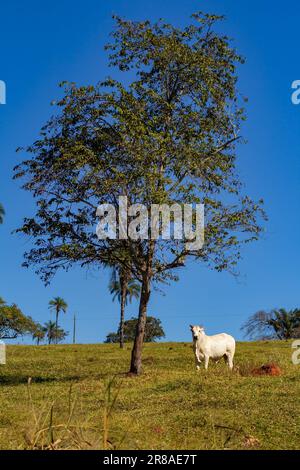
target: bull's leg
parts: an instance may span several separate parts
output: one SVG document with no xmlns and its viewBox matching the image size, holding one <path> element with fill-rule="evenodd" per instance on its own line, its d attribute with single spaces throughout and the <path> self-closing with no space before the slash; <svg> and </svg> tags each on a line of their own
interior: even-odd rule
<svg viewBox="0 0 300 470">
<path fill-rule="evenodd" d="M 209 369 L 208 368 L 209 360 L 209 356 L 205 356 L 204 358 L 204 362 L 205 370 Z"/>
<path fill-rule="evenodd" d="M 195 359 L 196 369 L 199 370 L 200 370 L 201 361 L 198 354 L 195 354 Z"/>
<path fill-rule="evenodd" d="M 201 361 L 202 358 L 197 347 L 196 343 L 194 342 L 193 346 L 195 361 L 196 369 L 198 370 L 200 369 Z"/>
<path fill-rule="evenodd" d="M 227 355 L 226 356 L 227 359 L 226 362 L 230 370 L 234 369 L 233 368 L 233 357 L 229 354 Z"/>
</svg>

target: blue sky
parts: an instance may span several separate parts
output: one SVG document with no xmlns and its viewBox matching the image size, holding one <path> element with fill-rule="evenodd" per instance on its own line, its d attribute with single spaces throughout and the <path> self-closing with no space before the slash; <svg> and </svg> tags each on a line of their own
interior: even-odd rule
<svg viewBox="0 0 300 470">
<path fill-rule="evenodd" d="M 155 1 L 87 0 L 81 2 L 74 0 L 53 0 L 49 2 L 12 0 L 1 4 L 0 54 L 0 80 L 5 80 L 7 87 L 7 104 L 0 106 L 0 201 L 4 204 L 7 214 L 4 225 L 0 227 L 1 251 L 0 271 L 1 281 L 1 296 L 9 302 L 16 302 L 25 313 L 42 322 L 49 320 L 48 302 L 51 297 L 59 295 L 65 298 L 69 305 L 68 313 L 61 320 L 62 327 L 71 330 L 73 312 L 78 316 L 78 342 L 101 342 L 108 332 L 118 327 L 118 304 L 112 302 L 107 289 L 108 273 L 102 272 L 89 273 L 80 269 L 58 274 L 50 286 L 45 288 L 33 271 L 21 268 L 22 253 L 30 247 L 30 240 L 11 234 L 25 215 L 31 214 L 34 206 L 30 196 L 19 189 L 19 183 L 11 180 L 12 168 L 22 157 L 14 152 L 16 147 L 32 143 L 37 136 L 41 127 L 53 111 L 48 103 L 59 96 L 58 83 L 64 79 L 84 84 L 95 83 L 109 74 L 121 79 L 119 72 L 107 68 L 107 57 L 103 48 L 114 25 L 111 17 L 113 13 L 135 20 L 163 18 L 178 25 L 185 25 L 192 13 L 198 10 L 227 15 L 221 29 L 234 39 L 235 46 L 246 58 L 246 64 L 240 68 L 239 89 L 249 100 L 243 134 L 249 143 L 238 148 L 238 166 L 248 192 L 254 198 L 263 197 L 269 218 L 263 239 L 246 247 L 239 267 L 241 274 L 238 280 L 229 274 L 212 272 L 200 264 L 193 264 L 180 274 L 180 281 L 165 289 L 165 296 L 154 291 L 148 313 L 160 317 L 169 341 L 190 341 L 188 325 L 192 323 L 203 323 L 209 335 L 224 330 L 241 339 L 240 326 L 248 316 L 258 310 L 279 307 L 293 308 L 299 306 L 300 226 L 299 220 L 300 208 L 300 107 L 291 104 L 291 82 L 300 78 L 298 51 L 300 4 L 295 0 L 282 4 L 268 0 L 246 0 L 239 2 L 232 0 L 190 1 L 174 0 Z M 128 318 L 137 313 L 137 305 L 132 303 L 127 312 Z"/>
</svg>

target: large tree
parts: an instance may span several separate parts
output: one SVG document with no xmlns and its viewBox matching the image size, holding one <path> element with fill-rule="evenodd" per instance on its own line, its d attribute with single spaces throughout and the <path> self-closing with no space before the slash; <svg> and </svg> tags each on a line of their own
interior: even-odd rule
<svg viewBox="0 0 300 470">
<path fill-rule="evenodd" d="M 113 34 L 113 43 L 109 45 L 111 65 L 130 73 L 123 84 L 110 78 L 96 86 L 78 87 L 74 84 L 65 84 L 63 98 L 57 102 L 59 111 L 43 128 L 39 139 L 26 149 L 31 157 L 17 167 L 15 177 L 25 179 L 23 187 L 34 195 L 37 201 L 36 215 L 26 219 L 18 231 L 30 236 L 35 245 L 25 256 L 24 266 L 35 265 L 38 272 L 47 283 L 59 268 L 68 269 L 77 263 L 85 267 L 108 265 L 124 266 L 141 284 L 139 312 L 130 370 L 134 375 L 141 372 L 143 343 L 148 305 L 153 284 L 177 279 L 176 269 L 184 266 L 190 258 L 219 271 L 235 271 L 241 247 L 246 242 L 257 239 L 261 230 L 261 204 L 246 196 L 236 173 L 236 143 L 241 140 L 240 125 L 244 115 L 236 85 L 237 79 L 237 67 L 242 61 L 227 37 L 217 32 L 215 25 L 220 19 L 217 15 L 193 14 L 194 23 L 182 29 L 164 23 L 134 22 L 116 18 L 117 26 Z M 135 239 L 99 240 L 94 230 L 97 205 L 104 203 L 117 204 L 118 196 L 128 196 L 128 204 L 141 203 L 149 210 L 152 204 L 163 205 L 204 203 L 205 207 L 205 244 L 201 249 L 187 250 L 186 239 L 174 240 Z"/>
<path fill-rule="evenodd" d="M 0 339 L 15 339 L 18 337 L 26 335 L 33 335 L 37 328 L 37 325 L 31 317 L 25 315 L 16 304 L 9 305 L 0 297 Z"/>
</svg>

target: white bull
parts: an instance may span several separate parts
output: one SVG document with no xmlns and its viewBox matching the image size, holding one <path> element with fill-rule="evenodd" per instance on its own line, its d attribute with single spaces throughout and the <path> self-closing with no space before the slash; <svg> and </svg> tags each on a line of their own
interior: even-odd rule
<svg viewBox="0 0 300 470">
<path fill-rule="evenodd" d="M 223 357 L 229 368 L 231 371 L 233 368 L 233 360 L 235 352 L 235 339 L 231 336 L 225 333 L 209 336 L 206 335 L 203 327 L 189 325 L 192 332 L 193 340 L 193 347 L 195 356 L 196 368 L 199 369 L 202 361 L 204 361 L 204 366 L 207 371 L 209 359 L 211 359 L 217 362 Z"/>
</svg>

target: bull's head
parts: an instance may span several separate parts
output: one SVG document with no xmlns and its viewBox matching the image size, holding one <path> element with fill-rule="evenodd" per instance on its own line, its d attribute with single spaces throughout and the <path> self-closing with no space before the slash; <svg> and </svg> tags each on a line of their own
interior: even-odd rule
<svg viewBox="0 0 300 470">
<path fill-rule="evenodd" d="M 194 340 L 197 340 L 201 334 L 202 335 L 204 332 L 204 328 L 201 326 L 196 326 L 190 325 L 190 327 L 192 334 Z"/>
</svg>

